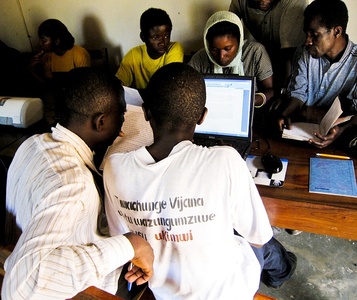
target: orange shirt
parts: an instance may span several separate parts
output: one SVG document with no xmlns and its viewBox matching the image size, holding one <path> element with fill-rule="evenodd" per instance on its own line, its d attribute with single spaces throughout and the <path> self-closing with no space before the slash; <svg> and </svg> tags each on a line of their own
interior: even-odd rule
<svg viewBox="0 0 357 300">
<path fill-rule="evenodd" d="M 76 67 L 81 67 L 90 66 L 90 56 L 88 52 L 83 48 L 75 44 L 71 49 L 66 51 L 62 56 L 60 56 L 53 52 L 46 53 L 43 58 L 45 67 L 45 76 L 48 78 L 52 78 L 52 73 L 57 72 L 67 72 Z"/>
</svg>

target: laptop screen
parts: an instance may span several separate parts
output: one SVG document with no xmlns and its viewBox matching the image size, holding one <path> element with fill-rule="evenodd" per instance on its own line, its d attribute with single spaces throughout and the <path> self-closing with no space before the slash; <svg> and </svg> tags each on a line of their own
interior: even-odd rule
<svg viewBox="0 0 357 300">
<path fill-rule="evenodd" d="M 204 134 L 247 138 L 250 137 L 253 112 L 254 86 L 254 77 L 241 76 L 230 74 L 225 75 L 220 74 L 205 75 L 206 92 L 207 96 L 206 101 L 206 106 L 208 109 L 208 113 L 203 123 L 196 126 L 195 133 L 200 134 Z"/>
</svg>

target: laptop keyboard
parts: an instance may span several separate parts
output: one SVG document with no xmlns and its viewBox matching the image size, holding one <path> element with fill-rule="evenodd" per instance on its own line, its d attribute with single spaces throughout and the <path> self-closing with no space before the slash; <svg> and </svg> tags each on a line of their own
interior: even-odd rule
<svg viewBox="0 0 357 300">
<path fill-rule="evenodd" d="M 219 139 L 204 139 L 196 138 L 194 141 L 195 144 L 205 146 L 205 147 L 220 146 L 224 145 L 226 146 L 230 146 L 236 149 L 241 155 L 244 159 L 247 155 L 246 150 L 248 145 L 245 143 L 238 143 L 240 142 L 234 143 L 230 143 L 232 142 L 225 143 L 223 140 Z"/>
</svg>

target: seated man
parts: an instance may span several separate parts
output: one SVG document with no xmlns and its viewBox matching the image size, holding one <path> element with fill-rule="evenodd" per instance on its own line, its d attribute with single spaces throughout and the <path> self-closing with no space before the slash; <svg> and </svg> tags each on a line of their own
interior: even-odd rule
<svg viewBox="0 0 357 300">
<path fill-rule="evenodd" d="M 273 75 L 271 63 L 268 55 L 263 45 L 256 42 L 252 42 L 244 41 L 243 32 L 243 25 L 236 15 L 227 11 L 219 11 L 212 15 L 207 21 L 205 26 L 203 39 L 205 48 L 198 51 L 192 58 L 188 64 L 201 73 L 228 73 L 251 76 L 255 76 L 257 81 L 257 93 L 255 97 L 255 107 L 262 107 L 273 95 Z"/>
<path fill-rule="evenodd" d="M 154 263 L 155 274 L 149 284 L 157 299 L 252 299 L 259 286 L 261 271 L 258 259 L 269 267 L 264 275 L 264 282 L 272 287 L 278 287 L 290 277 L 296 268 L 292 257 L 272 236 L 272 230 L 263 204 L 245 162 L 234 148 L 227 146 L 202 147 L 192 143 L 195 126 L 202 123 L 207 112 L 205 107 L 206 97 L 205 83 L 202 75 L 188 65 L 181 63 L 171 63 L 157 71 L 152 77 L 144 94 L 144 105 L 145 117 L 149 121 L 154 133 L 154 144 L 128 153 L 115 153 L 109 156 L 104 167 L 104 180 L 106 192 L 106 210 L 110 233 L 114 236 L 128 232 L 134 232 L 144 237 L 153 248 L 156 259 Z M 234 234 L 233 227 L 239 234 Z"/>
<path fill-rule="evenodd" d="M 143 13 L 140 19 L 140 38 L 145 44 L 132 48 L 124 57 L 120 65 L 116 75 L 124 86 L 132 87 L 138 89 L 138 90 L 145 89 L 152 75 L 161 67 L 172 62 L 183 62 L 184 54 L 183 47 L 177 42 L 170 42 L 170 37 L 172 29 L 172 23 L 168 14 L 163 10 L 156 8 L 150 8 Z"/>
<path fill-rule="evenodd" d="M 125 106 L 122 87 L 118 79 L 113 75 L 107 75 L 88 68 L 76 68 L 69 72 L 69 81 L 64 93 L 65 106 L 66 110 L 65 119 L 48 133 L 40 135 L 35 135 L 24 141 L 16 153 L 8 172 L 6 205 L 9 212 L 16 216 L 16 222 L 22 232 L 14 250 L 5 263 L 6 272 L 2 288 L 2 299 L 64 299 L 71 298 L 81 291 L 93 285 L 113 293 L 117 291 L 117 283 L 123 264 L 130 260 L 137 266 L 138 284 L 145 283 L 152 275 L 153 252 L 148 243 L 134 233 L 105 237 L 100 232 L 100 219 L 102 212 L 102 200 L 94 178 L 100 177 L 94 164 L 93 153 L 111 144 L 120 131 L 124 116 Z"/>
<path fill-rule="evenodd" d="M 304 40 L 303 25 L 303 12 L 309 2 L 306 0 L 232 0 L 230 5 L 229 10 L 236 14 L 242 21 L 256 41 L 260 42 L 265 46 L 272 61 L 274 76 L 274 87 L 275 91 L 280 93 L 280 88 L 286 88 L 291 71 L 291 65 L 296 48 L 302 44 Z"/>
<path fill-rule="evenodd" d="M 341 125 L 333 127 L 326 136 L 316 133 L 316 138 L 309 140 L 311 144 L 319 148 L 323 148 L 329 145 L 341 136 L 340 142 L 347 146 L 356 146 L 357 106 L 357 45 L 350 41 L 346 32 L 348 13 L 346 5 L 340 0 L 314 0 L 306 9 L 304 13 L 304 29 L 306 33 L 305 46 L 297 52 L 291 80 L 288 89 L 290 97 L 278 121 L 280 131 L 285 127 L 290 128 L 291 119 L 296 120 L 311 116 L 315 118 L 321 110 L 324 114 L 338 95 L 344 114 L 354 115 L 350 121 Z M 317 123 L 321 120 L 317 119 Z"/>
</svg>

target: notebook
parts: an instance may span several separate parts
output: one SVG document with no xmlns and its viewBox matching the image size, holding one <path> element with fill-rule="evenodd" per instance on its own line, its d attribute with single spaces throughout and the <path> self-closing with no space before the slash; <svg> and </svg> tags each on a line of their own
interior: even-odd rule
<svg viewBox="0 0 357 300">
<path fill-rule="evenodd" d="M 206 95 L 207 93 L 206 105 L 208 112 L 206 118 L 202 124 L 196 126 L 194 137 L 194 143 L 200 145 L 209 147 L 215 145 L 229 145 L 235 148 L 245 160 L 249 152 L 252 141 L 252 128 L 254 107 L 255 87 L 255 78 L 250 76 L 240 76 L 233 74 L 206 74 L 204 78 L 206 86 Z"/>
<path fill-rule="evenodd" d="M 310 162 L 309 192 L 316 193 L 336 195 L 355 197 L 357 197 L 357 187 L 353 160 L 337 159 L 331 159 L 315 157 L 311 157 Z"/>
</svg>

